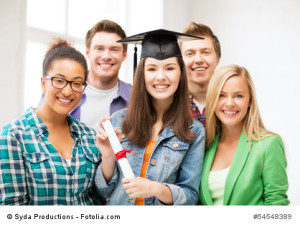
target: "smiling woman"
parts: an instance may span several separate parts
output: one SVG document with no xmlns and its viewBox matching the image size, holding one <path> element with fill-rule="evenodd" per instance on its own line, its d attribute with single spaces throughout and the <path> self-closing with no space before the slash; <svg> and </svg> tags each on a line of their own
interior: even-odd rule
<svg viewBox="0 0 300 227">
<path fill-rule="evenodd" d="M 221 122 L 228 127 L 234 127 L 242 129 L 243 125 L 243 121 L 247 113 L 248 109 L 250 105 L 250 95 L 249 90 L 246 79 L 240 76 L 232 76 L 227 80 L 222 89 L 219 96 L 219 100 L 216 107 L 215 112 L 216 115 Z"/>
<path fill-rule="evenodd" d="M 147 58 L 145 62 L 145 84 L 147 92 L 151 95 L 154 105 L 160 103 L 160 108 L 167 107 L 173 102 L 173 96 L 170 94 L 174 94 L 177 90 L 181 75 L 179 62 L 176 57 L 172 57 L 174 58 L 170 58 L 162 60 L 158 60 L 154 58 Z"/>
<path fill-rule="evenodd" d="M 112 116 L 112 123 L 117 134 L 121 139 L 121 128 L 123 136 L 121 142 L 122 148 L 133 151 L 126 156 L 136 177 L 124 179 L 121 171 L 115 163 L 115 156 L 108 142 L 106 133 L 101 127 L 97 135 L 98 146 L 102 154 L 102 165 L 98 167 L 95 179 L 98 191 L 107 201 L 107 205 L 193 205 L 197 203 L 199 195 L 199 188 L 204 150 L 204 128 L 200 123 L 192 119 L 189 112 L 187 80 L 184 65 L 177 41 L 177 36 L 194 39 L 195 37 L 161 29 L 125 38 L 119 41 L 124 42 L 130 40 L 143 39 L 142 46 L 142 58 L 137 67 L 135 73 L 132 91 L 128 108 L 115 112 Z"/>
<path fill-rule="evenodd" d="M 200 202 L 204 205 L 289 205 L 289 200 L 286 193 L 288 189 L 288 180 L 286 171 L 287 163 L 283 142 L 279 135 L 266 130 L 260 115 L 255 93 L 254 85 L 249 73 L 246 68 L 235 65 L 229 65 L 222 67 L 215 72 L 210 81 L 207 94 L 207 107 L 206 150 L 203 167 L 202 178 L 200 189 Z"/>
<path fill-rule="evenodd" d="M 44 101 L 42 105 L 38 110 L 39 111 L 43 108 L 47 109 L 46 113 L 50 113 L 50 111 L 57 112 L 62 111 L 61 114 L 66 115 L 73 109 L 77 106 L 81 98 L 82 93 L 86 85 L 85 78 L 85 73 L 81 63 L 76 62 L 78 61 L 67 59 L 60 59 L 55 61 L 50 70 L 48 70 L 47 74 L 52 76 L 46 76 L 42 77 L 42 87 L 44 94 Z"/>
<path fill-rule="evenodd" d="M 79 103 L 86 84 L 87 74 L 87 64 L 83 55 L 72 47 L 65 41 L 58 39 L 50 48 L 46 54 L 43 63 L 43 76 L 41 80 L 41 85 L 45 95 L 42 105 L 37 109 L 29 108 L 23 116 L 2 128 L 0 136 L 0 173 L 0 198 L 0 204 L 9 205 L 86 205 L 99 204 L 99 199 L 94 191 L 94 180 L 95 170 L 100 161 L 100 154 L 95 143 L 95 133 L 93 129 L 87 127 L 67 114 Z"/>
</svg>

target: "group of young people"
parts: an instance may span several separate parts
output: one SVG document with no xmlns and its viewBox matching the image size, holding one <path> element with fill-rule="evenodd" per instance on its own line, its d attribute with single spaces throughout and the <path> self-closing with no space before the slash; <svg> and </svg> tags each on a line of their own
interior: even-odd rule
<svg viewBox="0 0 300 227">
<path fill-rule="evenodd" d="M 290 202 L 287 196 L 288 182 L 286 171 L 287 164 L 283 142 L 279 135 L 265 129 L 258 108 L 253 82 L 246 68 L 235 65 L 223 66 L 216 70 L 221 57 L 221 49 L 219 41 L 208 26 L 191 22 L 182 33 L 161 29 L 127 37 L 123 29 L 113 21 L 105 20 L 99 22 L 86 33 L 86 54 L 90 67 L 89 71 L 84 56 L 63 39 L 56 40 L 45 55 L 41 80 L 43 95 L 38 108 L 29 108 L 23 116 L 3 127 L 0 132 L 0 204 L 7 205 L 195 205 L 286 205 Z M 110 119 L 123 148 L 130 151 L 126 155 L 135 176 L 131 178 L 124 177 L 102 124 L 106 119 Z M 132 87 L 118 78 L 120 68 L 127 55 L 127 43 L 137 43 L 142 42 L 141 58 L 136 68 Z"/>
</svg>

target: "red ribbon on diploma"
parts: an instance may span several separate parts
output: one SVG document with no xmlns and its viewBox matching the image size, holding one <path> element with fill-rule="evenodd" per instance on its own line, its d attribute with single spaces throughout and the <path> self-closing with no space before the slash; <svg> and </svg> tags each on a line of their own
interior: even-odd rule
<svg viewBox="0 0 300 227">
<path fill-rule="evenodd" d="M 129 153 L 133 150 L 128 150 L 124 149 L 120 151 L 115 154 L 117 160 L 124 158 L 128 158 L 126 156 L 126 153 Z"/>
</svg>

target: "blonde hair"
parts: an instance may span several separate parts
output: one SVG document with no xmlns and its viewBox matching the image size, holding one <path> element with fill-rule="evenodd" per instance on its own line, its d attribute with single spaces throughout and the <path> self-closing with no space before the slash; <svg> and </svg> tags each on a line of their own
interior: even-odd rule
<svg viewBox="0 0 300 227">
<path fill-rule="evenodd" d="M 228 79 L 233 76 L 240 76 L 246 79 L 247 84 L 249 89 L 250 99 L 250 103 L 249 108 L 244 119 L 243 126 L 243 131 L 245 135 L 249 138 L 249 149 L 251 146 L 251 140 L 259 141 L 275 134 L 265 129 L 259 110 L 257 101 L 255 91 L 254 85 L 250 75 L 246 68 L 235 65 L 228 65 L 220 68 L 215 72 L 210 81 L 208 87 L 206 99 L 207 100 L 206 107 L 206 146 L 209 146 L 214 140 L 216 135 L 221 128 L 221 124 L 220 120 L 216 117 L 215 112 L 221 90 Z"/>
</svg>

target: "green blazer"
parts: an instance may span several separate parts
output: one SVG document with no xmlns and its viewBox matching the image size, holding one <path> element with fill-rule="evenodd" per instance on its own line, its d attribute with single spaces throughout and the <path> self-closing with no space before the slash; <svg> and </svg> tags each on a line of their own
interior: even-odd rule
<svg viewBox="0 0 300 227">
<path fill-rule="evenodd" d="M 288 205 L 289 201 L 286 193 L 288 189 L 288 180 L 286 172 L 287 161 L 286 160 L 283 143 L 280 137 L 276 135 L 269 137 L 259 142 L 257 141 L 252 141 L 251 146 L 251 151 L 249 152 L 248 138 L 242 131 L 238 144 L 231 166 L 226 179 L 224 194 L 224 205 Z M 213 203 L 208 186 L 208 178 L 213 160 L 215 155 L 220 136 L 220 131 L 214 140 L 207 150 L 205 154 L 202 175 L 200 189 L 200 204 L 207 205 L 213 205 Z"/>
</svg>

